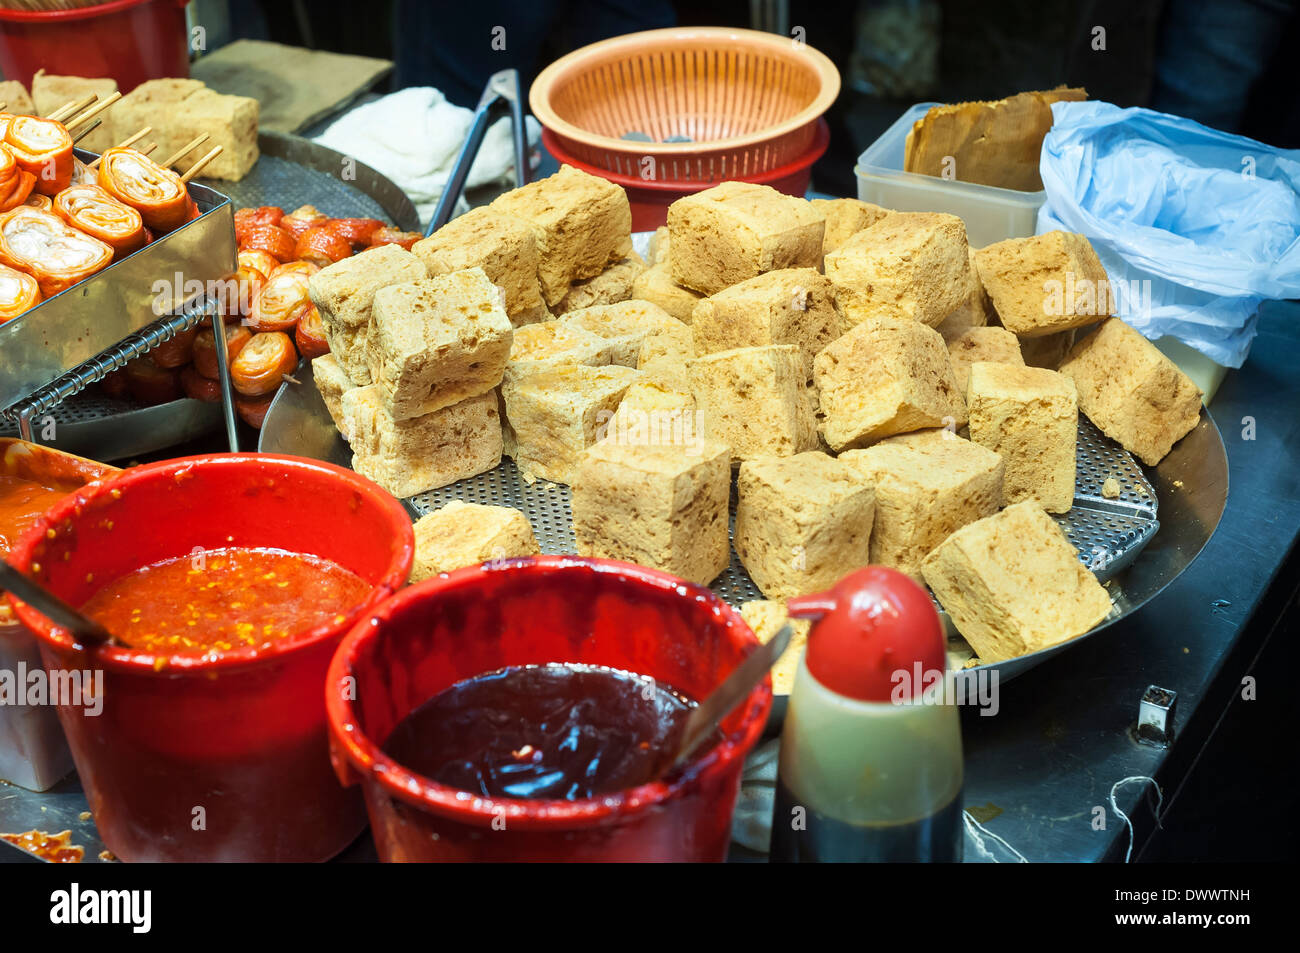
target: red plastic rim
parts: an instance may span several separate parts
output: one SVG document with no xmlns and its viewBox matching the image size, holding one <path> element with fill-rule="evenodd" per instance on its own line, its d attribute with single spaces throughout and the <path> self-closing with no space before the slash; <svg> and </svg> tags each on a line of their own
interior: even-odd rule
<svg viewBox="0 0 1300 953">
<path fill-rule="evenodd" d="M 0 20 L 25 23 L 58 22 L 66 22 L 107 15 L 157 0 L 111 0 L 108 2 L 92 6 L 61 10 L 39 11 L 18 10 L 7 8 L 0 8 Z M 188 0 L 170 0 L 175 4 L 183 7 L 187 5 Z"/>
<path fill-rule="evenodd" d="M 447 786 L 409 770 L 389 757 L 364 732 L 348 692 L 330 689 L 349 683 L 359 651 L 370 641 L 383 637 L 383 623 L 413 603 L 429 601 L 450 590 L 475 587 L 482 575 L 498 572 L 580 572 L 613 573 L 647 587 L 676 591 L 682 598 L 695 600 L 741 637 L 744 644 L 755 646 L 759 643 L 739 613 L 710 590 L 660 571 L 611 560 L 547 555 L 497 561 L 463 569 L 413 585 L 394 595 L 351 629 L 336 650 L 326 680 L 326 705 L 330 734 L 354 770 L 365 780 L 379 783 L 386 793 L 417 808 L 477 826 L 488 826 L 499 816 L 518 829 L 586 828 L 653 808 L 692 784 L 703 773 L 723 770 L 752 747 L 765 726 L 772 698 L 770 677 L 749 694 L 740 726 L 718 744 L 692 760 L 672 782 L 656 781 L 610 795 L 574 801 L 487 798 Z"/>
<path fill-rule="evenodd" d="M 111 670 L 166 676 L 198 670 L 207 673 L 263 662 L 310 645 L 348 630 L 356 621 L 405 584 L 414 555 L 414 543 L 407 514 L 400 503 L 374 483 L 349 470 L 318 461 L 286 455 L 262 454 L 220 454 L 177 458 L 125 470 L 115 477 L 91 483 L 59 501 L 18 540 L 8 560 L 13 567 L 29 573 L 35 547 L 55 527 L 67 519 L 75 522 L 80 511 L 97 499 L 161 478 L 169 479 L 189 467 L 232 467 L 260 471 L 270 464 L 280 468 L 307 470 L 341 481 L 381 509 L 396 538 L 404 537 L 384 578 L 374 585 L 369 596 L 340 623 L 326 622 L 266 647 L 249 647 L 222 653 L 216 656 L 187 654 L 157 654 L 138 649 L 109 645 L 84 647 L 92 663 Z M 78 650 L 80 646 L 67 630 L 51 625 L 46 618 L 10 594 L 6 594 L 20 620 L 41 639 L 62 650 Z"/>
<path fill-rule="evenodd" d="M 645 180 L 604 169 L 584 162 L 569 155 L 560 144 L 557 136 L 549 128 L 543 128 L 541 136 L 544 147 L 561 164 L 569 165 L 622 186 L 626 189 L 685 193 L 705 190 L 728 180 L 709 181 L 683 180 Z M 828 123 L 819 117 L 812 144 L 806 152 L 794 161 L 767 171 L 734 180 L 755 184 L 765 184 L 785 178 L 806 169 L 822 157 L 828 149 L 830 137 Z"/>
</svg>

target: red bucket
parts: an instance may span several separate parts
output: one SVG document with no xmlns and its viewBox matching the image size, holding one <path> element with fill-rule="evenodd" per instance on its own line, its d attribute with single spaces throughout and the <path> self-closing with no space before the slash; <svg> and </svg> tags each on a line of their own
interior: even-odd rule
<svg viewBox="0 0 1300 953">
<path fill-rule="evenodd" d="M 340 624 L 324 624 L 259 649 L 240 649 L 211 659 L 181 654 L 166 656 L 112 645 L 81 649 L 68 633 L 10 596 L 20 620 L 38 636 L 47 671 L 101 671 L 102 710 L 96 715 L 85 705 L 59 705 L 59 715 L 100 833 L 110 851 L 127 861 L 321 861 L 339 852 L 365 828 L 362 799 L 340 788 L 330 768 L 325 712 L 320 694 L 330 659 L 344 632 L 406 581 L 413 559 L 413 530 L 400 504 L 370 481 L 335 466 L 292 457 L 229 454 L 171 460 L 130 470 L 63 499 L 21 539 L 9 560 L 70 604 L 81 605 L 103 584 L 157 561 L 228 546 L 270 547 L 328 558 L 374 585 L 370 597 Z"/>
<path fill-rule="evenodd" d="M 633 232 L 652 231 L 666 224 L 668 206 L 678 199 L 718 185 L 720 181 L 649 180 L 614 172 L 582 162 L 566 152 L 556 136 L 547 128 L 542 129 L 542 141 L 545 148 L 557 161 L 618 184 L 625 189 L 630 203 Z M 768 185 L 783 193 L 800 197 L 806 195 L 811 179 L 812 166 L 826 151 L 829 144 L 829 128 L 824 119 L 818 119 L 811 147 L 792 162 L 759 174 L 727 176 L 728 180 Z"/>
<path fill-rule="evenodd" d="M 767 679 L 723 722 L 723 740 L 694 759 L 677 777 L 583 801 L 487 799 L 448 787 L 403 768 L 379 748 L 406 715 L 455 682 L 507 666 L 565 662 L 608 666 L 645 675 L 701 701 L 758 643 L 739 615 L 710 591 L 661 572 L 617 562 L 559 556 L 542 556 L 482 564 L 413 586 L 393 597 L 350 631 L 331 662 L 326 693 L 334 765 L 344 784 L 362 784 L 380 859 L 390 861 L 720 861 L 725 859 L 744 757 L 760 737 L 773 697 Z"/>
<path fill-rule="evenodd" d="M 67 10 L 39 11 L 0 9 L 0 70 L 8 80 L 19 80 L 30 89 L 32 76 L 42 68 L 51 74 L 115 79 L 124 94 L 148 79 L 189 76 L 189 49 L 184 0 L 114 0 L 94 6 Z"/>
</svg>

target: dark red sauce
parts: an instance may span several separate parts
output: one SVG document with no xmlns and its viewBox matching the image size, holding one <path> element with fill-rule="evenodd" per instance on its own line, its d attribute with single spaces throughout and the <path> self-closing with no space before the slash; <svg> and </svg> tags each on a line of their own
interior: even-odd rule
<svg viewBox="0 0 1300 953">
<path fill-rule="evenodd" d="M 509 667 L 458 682 L 423 704 L 399 723 L 383 746 L 384 752 L 408 769 L 443 784 L 489 797 L 559 800 L 576 800 L 617 792 L 649 782 L 662 774 L 671 760 L 694 701 L 646 677 L 607 667 L 573 664 Z"/>
</svg>

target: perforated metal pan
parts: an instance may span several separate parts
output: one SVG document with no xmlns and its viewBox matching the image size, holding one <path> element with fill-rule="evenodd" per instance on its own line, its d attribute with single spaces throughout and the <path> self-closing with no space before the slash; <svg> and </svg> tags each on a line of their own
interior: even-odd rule
<svg viewBox="0 0 1300 953">
<path fill-rule="evenodd" d="M 1227 500 L 1227 460 L 1219 432 L 1208 412 L 1203 410 L 1200 424 L 1155 468 L 1145 468 L 1101 433 L 1086 418 L 1080 417 L 1075 504 L 1069 513 L 1055 517 L 1079 552 L 1079 558 L 1102 579 L 1113 600 L 1112 613 L 1087 635 L 1091 636 L 1148 602 L 1189 565 L 1212 535 Z M 527 483 L 509 458 L 491 471 L 403 501 L 411 514 L 417 518 L 453 500 L 517 507 L 528 516 L 543 552 L 561 554 L 574 552 L 569 487 L 542 481 Z M 334 427 L 315 385 L 310 364 L 304 361 L 294 376 L 299 383 L 283 385 L 263 422 L 259 450 L 297 455 L 351 466 L 351 451 Z M 732 550 L 730 565 L 711 586 L 732 605 L 763 598 Z M 1075 643 L 1071 642 L 1008 661 L 969 668 L 967 672 L 998 670 L 1000 680 L 1009 679 Z M 943 615 L 950 634 L 950 660 L 958 668 L 973 654 Z M 1114 477 L 1122 487 L 1120 497 L 1107 500 L 1100 491 L 1107 477 Z M 736 492 L 732 491 L 733 518 Z"/>
</svg>

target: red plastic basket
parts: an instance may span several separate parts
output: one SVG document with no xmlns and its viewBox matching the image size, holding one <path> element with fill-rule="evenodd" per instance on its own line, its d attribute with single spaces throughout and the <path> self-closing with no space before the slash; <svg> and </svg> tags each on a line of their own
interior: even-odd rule
<svg viewBox="0 0 1300 953">
<path fill-rule="evenodd" d="M 638 179 L 652 159 L 655 178 L 662 182 L 703 182 L 705 186 L 727 180 L 756 181 L 754 177 L 795 163 L 809 151 L 817 135 L 817 120 L 835 100 L 841 84 L 837 69 L 823 53 L 785 37 L 749 30 L 705 27 L 668 29 L 629 34 L 584 47 L 554 62 L 540 74 L 530 89 L 530 107 L 563 152 L 587 166 Z M 636 132 L 653 140 L 622 138 Z M 688 136 L 687 142 L 664 141 Z"/>
<path fill-rule="evenodd" d="M 184 0 L 116 0 L 83 8 L 52 11 L 0 10 L 0 69 L 6 79 L 19 81 L 30 88 L 33 75 L 41 68 L 52 74 L 115 79 L 123 94 L 148 79 L 189 76 L 189 53 Z"/>
</svg>

